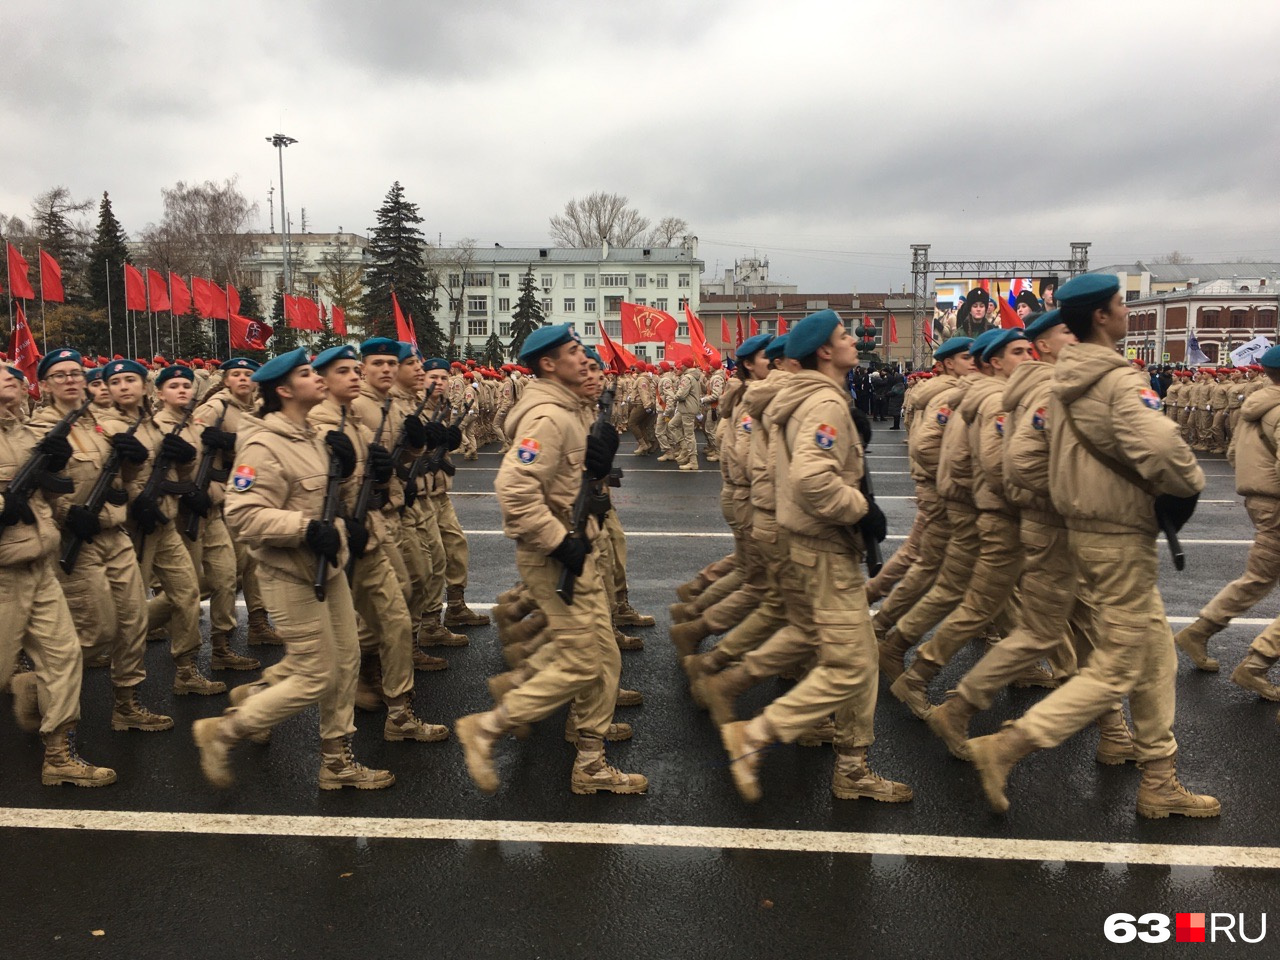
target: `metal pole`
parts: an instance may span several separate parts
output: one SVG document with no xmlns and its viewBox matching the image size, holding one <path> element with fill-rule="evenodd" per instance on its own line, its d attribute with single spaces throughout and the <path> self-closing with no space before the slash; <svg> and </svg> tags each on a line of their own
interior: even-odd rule
<svg viewBox="0 0 1280 960">
<path fill-rule="evenodd" d="M 42 330 L 42 353 L 47 354 L 47 328 L 45 316 L 45 303 L 44 280 L 43 269 L 41 273 L 40 296 Z M 42 252 L 42 247 L 38 245 L 38 261 L 43 267 Z"/>
<path fill-rule="evenodd" d="M 114 359 L 114 343 L 113 328 L 112 305 L 110 291 L 110 276 L 109 259 L 104 259 L 104 268 L 106 284 L 108 319 L 109 354 Z"/>
</svg>

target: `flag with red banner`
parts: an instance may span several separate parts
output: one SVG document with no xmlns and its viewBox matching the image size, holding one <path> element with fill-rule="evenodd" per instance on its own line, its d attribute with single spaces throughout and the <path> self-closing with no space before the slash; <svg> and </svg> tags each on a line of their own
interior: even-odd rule
<svg viewBox="0 0 1280 960">
<path fill-rule="evenodd" d="M 727 315 L 722 315 L 721 322 L 721 336 L 722 342 L 728 349 L 730 342 L 730 335 Z"/>
<path fill-rule="evenodd" d="M 274 332 L 271 326 L 261 321 L 241 316 L 233 312 L 229 317 L 230 345 L 232 349 L 241 350 L 265 350 L 267 342 Z"/>
<path fill-rule="evenodd" d="M 934 320 L 926 316 L 923 321 L 923 335 L 925 342 L 932 346 L 933 343 L 933 332 Z"/>
<path fill-rule="evenodd" d="M 707 370 L 721 366 L 722 358 L 720 352 L 707 343 L 704 327 L 700 319 L 691 310 L 687 303 L 685 309 L 690 338 L 690 344 L 699 355 L 700 365 Z"/>
<path fill-rule="evenodd" d="M 701 365 L 701 358 L 692 345 L 682 343 L 674 340 L 667 342 L 664 347 L 664 359 L 677 367 L 687 359 L 692 360 L 696 365 Z"/>
<path fill-rule="evenodd" d="M 164 276 L 160 273 L 153 269 L 147 269 L 147 277 L 151 308 L 154 311 L 167 311 L 171 309 L 171 304 L 167 285 Z"/>
<path fill-rule="evenodd" d="M 323 301 L 318 301 L 319 309 L 319 318 L 323 323 L 327 323 L 329 319 L 327 308 Z"/>
<path fill-rule="evenodd" d="M 781 336 L 786 334 L 788 330 L 787 322 L 783 316 L 779 314 L 777 319 L 776 332 L 776 336 Z"/>
<path fill-rule="evenodd" d="M 415 330 L 410 320 L 406 319 L 399 304 L 397 297 L 393 290 L 392 296 L 393 313 L 396 325 L 397 339 L 402 342 L 411 343 L 416 350 L 418 346 Z"/>
<path fill-rule="evenodd" d="M 227 309 L 226 292 L 210 280 L 199 277 L 192 277 L 192 296 L 197 314 L 204 319 L 227 319 Z"/>
<path fill-rule="evenodd" d="M 309 298 L 298 296 L 297 300 L 299 313 L 307 324 L 306 329 L 323 332 L 324 326 L 321 320 L 318 304 Z"/>
<path fill-rule="evenodd" d="M 226 296 L 229 316 L 233 314 L 239 313 L 241 302 L 240 295 L 234 286 L 229 281 L 226 286 Z"/>
<path fill-rule="evenodd" d="M 1000 295 L 998 283 L 996 289 L 996 294 L 994 298 L 998 306 L 1001 329 L 1023 328 L 1025 324 L 1014 308 Z"/>
<path fill-rule="evenodd" d="M 13 298 L 35 299 L 35 294 L 29 279 L 29 266 L 27 261 L 12 243 L 7 243 L 8 261 L 8 281 L 10 293 Z"/>
<path fill-rule="evenodd" d="M 888 319 L 888 342 L 891 344 L 896 344 L 899 342 L 895 317 L 890 312 Z"/>
<path fill-rule="evenodd" d="M 743 325 L 741 316 L 739 311 L 736 317 L 736 328 L 735 332 L 736 338 L 735 347 L 741 345 L 745 339 L 743 331 Z"/>
<path fill-rule="evenodd" d="M 143 276 L 140 271 L 131 265 L 126 263 L 124 267 L 125 297 L 125 305 L 127 310 L 145 311 L 147 309 L 146 286 Z"/>
<path fill-rule="evenodd" d="M 332 318 L 332 325 L 334 333 L 340 336 L 347 336 L 347 329 L 345 321 L 345 311 L 336 305 L 334 305 L 331 312 Z"/>
<path fill-rule="evenodd" d="M 41 281 L 41 300 L 49 302 L 65 302 L 65 295 L 62 280 L 61 268 L 55 258 L 46 251 L 40 250 Z"/>
<path fill-rule="evenodd" d="M 26 378 L 28 390 L 32 397 L 39 397 L 37 373 L 41 355 L 27 322 L 21 302 L 15 302 L 15 317 L 9 345 L 9 353 L 11 364 L 22 372 Z"/>
<path fill-rule="evenodd" d="M 191 311 L 191 295 L 186 283 L 181 276 L 171 272 L 169 276 L 170 282 L 170 293 L 171 313 L 176 316 L 184 316 Z"/>
<path fill-rule="evenodd" d="M 677 322 L 673 316 L 656 308 L 625 302 L 621 303 L 621 338 L 623 344 L 657 341 L 665 342 L 675 337 L 677 330 Z"/>
<path fill-rule="evenodd" d="M 753 315 L 749 315 L 749 337 L 756 337 L 759 333 L 759 327 L 758 322 Z"/>
<path fill-rule="evenodd" d="M 639 366 L 640 362 L 636 356 L 612 340 L 602 326 L 600 327 L 601 339 L 598 351 L 610 370 L 615 373 L 623 373 L 633 366 Z"/>
</svg>

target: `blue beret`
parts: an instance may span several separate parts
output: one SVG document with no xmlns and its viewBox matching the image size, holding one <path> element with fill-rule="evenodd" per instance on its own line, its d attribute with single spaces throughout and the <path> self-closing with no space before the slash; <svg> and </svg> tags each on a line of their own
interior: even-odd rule
<svg viewBox="0 0 1280 960">
<path fill-rule="evenodd" d="M 449 371 L 450 367 L 449 361 L 443 358 L 436 357 L 423 360 L 423 366 L 424 370 L 430 371 L 434 370 Z"/>
<path fill-rule="evenodd" d="M 987 347 L 1002 331 L 999 327 L 985 330 L 974 338 L 969 348 L 970 354 L 976 359 L 983 359 L 983 353 Z"/>
<path fill-rule="evenodd" d="M 326 349 L 315 357 L 311 364 L 314 369 L 319 371 L 329 364 L 341 359 L 358 360 L 359 356 L 355 347 L 348 344 L 344 344 Z"/>
<path fill-rule="evenodd" d="M 45 355 L 38 364 L 37 373 L 37 378 L 43 381 L 49 368 L 55 364 L 67 361 L 72 361 L 78 364 L 82 364 L 82 355 L 76 350 L 69 348 L 61 348 Z"/>
<path fill-rule="evenodd" d="M 766 348 L 772 339 L 771 334 L 761 333 L 747 339 L 742 342 L 735 351 L 735 355 L 739 360 L 743 360 L 753 355 L 762 349 Z"/>
<path fill-rule="evenodd" d="M 970 338 L 961 336 L 956 336 L 947 340 L 934 351 L 934 359 L 939 361 L 962 353 L 969 352 L 974 341 Z"/>
<path fill-rule="evenodd" d="M 1029 317 L 1024 330 L 1026 337 L 1030 340 L 1035 340 L 1054 327 L 1064 323 L 1059 310 L 1055 309 L 1046 312 L 1035 314 Z"/>
<path fill-rule="evenodd" d="M 809 315 L 798 322 L 789 331 L 785 354 L 788 359 L 800 360 L 808 357 L 829 340 L 833 331 L 843 323 L 835 310 L 826 309 Z"/>
<path fill-rule="evenodd" d="M 400 362 L 405 362 L 412 358 L 420 356 L 412 343 L 400 341 L 397 341 L 399 348 L 397 357 Z"/>
<path fill-rule="evenodd" d="M 1273 346 L 1261 354 L 1258 360 L 1259 365 L 1268 369 L 1280 369 L 1280 346 Z"/>
<path fill-rule="evenodd" d="M 7 364 L 6 363 L 5 368 L 11 374 L 19 380 L 25 382 L 26 380 L 25 374 L 17 367 Z"/>
<path fill-rule="evenodd" d="M 769 342 L 765 349 L 765 355 L 768 360 L 772 360 L 781 358 L 785 356 L 785 347 L 790 334 L 785 334 L 775 337 Z"/>
<path fill-rule="evenodd" d="M 128 359 L 121 359 L 110 362 L 104 369 L 102 376 L 104 382 L 109 382 L 113 376 L 125 373 L 134 374 L 145 380 L 147 376 L 147 370 L 143 365 L 134 360 Z"/>
<path fill-rule="evenodd" d="M 220 369 L 224 371 L 239 369 L 247 369 L 251 371 L 255 371 L 259 369 L 262 364 L 249 358 L 237 357 L 222 363 Z"/>
<path fill-rule="evenodd" d="M 584 346 L 584 351 L 587 355 L 589 359 L 593 361 L 602 368 L 606 367 L 597 351 L 592 347 L 588 346 Z"/>
<path fill-rule="evenodd" d="M 530 365 L 537 360 L 540 355 L 561 345 L 576 339 L 572 327 L 568 324 L 542 326 L 529 335 L 522 346 L 519 356 L 520 362 L 526 365 Z"/>
<path fill-rule="evenodd" d="M 310 360 L 307 351 L 300 347 L 292 351 L 273 358 L 265 363 L 252 375 L 251 380 L 257 383 L 270 383 L 282 379 L 298 367 L 309 364 Z"/>
<path fill-rule="evenodd" d="M 359 350 L 361 356 L 378 355 L 387 355 L 399 357 L 401 345 L 398 341 L 383 337 L 375 337 L 361 343 Z"/>
<path fill-rule="evenodd" d="M 176 378 L 184 378 L 190 381 L 194 381 L 194 373 L 190 368 L 174 364 L 176 365 L 165 366 L 156 377 L 156 386 L 159 387 L 169 380 Z"/>
<path fill-rule="evenodd" d="M 85 378 L 87 383 L 99 381 L 102 379 L 103 371 L 102 367 L 93 367 L 95 368 L 90 368 L 85 371 Z"/>
<path fill-rule="evenodd" d="M 1059 305 L 1066 307 L 1090 307 L 1103 304 L 1110 300 L 1120 288 L 1119 278 L 1111 274 L 1082 274 L 1070 279 L 1059 288 L 1056 294 L 1056 300 Z"/>
<path fill-rule="evenodd" d="M 993 331 L 995 335 L 985 344 L 981 351 L 981 360 L 989 363 L 991 358 L 1011 343 L 1018 340 L 1026 340 L 1027 338 L 1022 328 L 1012 328 Z"/>
</svg>

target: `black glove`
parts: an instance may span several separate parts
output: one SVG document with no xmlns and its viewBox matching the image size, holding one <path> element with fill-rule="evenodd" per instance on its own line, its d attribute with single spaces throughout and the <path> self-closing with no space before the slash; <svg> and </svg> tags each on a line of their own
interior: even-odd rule
<svg viewBox="0 0 1280 960">
<path fill-rule="evenodd" d="M 134 435 L 122 433 L 112 437 L 110 442 L 118 455 L 119 459 L 132 464 L 144 464 L 148 457 L 148 450 Z"/>
<path fill-rule="evenodd" d="M 169 463 L 183 465 L 191 463 L 196 457 L 196 448 L 175 434 L 165 434 L 160 447 L 162 454 Z"/>
<path fill-rule="evenodd" d="M 1160 495 L 1155 498 L 1154 510 L 1157 521 L 1163 528 L 1166 522 L 1171 525 L 1175 532 L 1180 531 L 1187 521 L 1191 518 L 1195 511 L 1199 497 L 1198 493 L 1185 498 L 1167 494 Z"/>
<path fill-rule="evenodd" d="M 425 438 L 425 446 L 432 448 L 438 447 L 444 443 L 447 433 L 447 428 L 439 422 L 429 421 L 424 424 Z"/>
<path fill-rule="evenodd" d="M 370 444 L 368 449 L 367 468 L 376 483 L 381 484 L 389 482 L 394 472 L 394 463 L 390 452 L 380 444 Z"/>
<path fill-rule="evenodd" d="M 451 425 L 446 428 L 445 432 L 444 443 L 448 450 L 451 451 L 458 449 L 462 442 L 462 434 L 460 428 L 455 425 Z"/>
<path fill-rule="evenodd" d="M 588 435 L 586 444 L 585 461 L 586 471 L 596 480 L 601 480 L 608 476 L 612 468 L 613 455 L 610 451 L 607 441 L 593 435 Z"/>
<path fill-rule="evenodd" d="M 66 438 L 49 434 L 40 440 L 36 446 L 37 450 L 46 455 L 46 468 L 49 472 L 58 473 L 64 469 L 72 454 L 72 447 Z"/>
<path fill-rule="evenodd" d="M 420 418 L 413 416 L 407 416 L 404 422 L 404 438 L 408 446 L 417 449 L 427 446 L 427 428 Z"/>
<path fill-rule="evenodd" d="M 149 535 L 168 520 L 155 501 L 138 497 L 129 504 L 128 513 L 145 536 Z"/>
<path fill-rule="evenodd" d="M 605 423 L 600 425 L 602 438 L 607 445 L 611 459 L 616 455 L 620 442 L 620 438 L 617 430 L 611 423 Z"/>
<path fill-rule="evenodd" d="M 865 413 L 859 408 L 850 403 L 850 411 L 853 421 L 864 447 L 868 445 L 871 441 L 873 433 L 871 422 Z"/>
<path fill-rule="evenodd" d="M 356 464 L 356 455 L 351 439 L 343 432 L 335 430 L 326 433 L 325 442 L 340 464 L 340 476 L 344 479 L 348 478 L 353 474 Z"/>
<path fill-rule="evenodd" d="M 352 556 L 360 558 L 366 554 L 370 537 L 370 533 L 365 525 L 353 519 L 348 519 L 345 521 L 347 532 L 348 545 Z"/>
<path fill-rule="evenodd" d="M 586 556 L 590 551 L 590 545 L 585 541 L 578 538 L 567 536 L 549 556 L 561 562 L 574 576 L 579 576 L 583 573 Z"/>
<path fill-rule="evenodd" d="M 207 517 L 213 505 L 210 495 L 204 491 L 196 489 L 183 494 L 180 498 L 180 502 L 185 506 L 188 511 L 202 517 Z"/>
<path fill-rule="evenodd" d="M 869 501 L 867 513 L 858 523 L 859 530 L 865 538 L 871 538 L 878 543 L 883 542 L 887 536 L 887 518 L 879 506 L 873 501 Z"/>
<path fill-rule="evenodd" d="M 66 527 L 80 540 L 87 543 L 92 543 L 95 536 L 102 530 L 99 518 L 83 505 L 76 504 L 70 507 L 66 519 Z"/>
<path fill-rule="evenodd" d="M 341 545 L 341 538 L 336 526 L 331 523 L 325 523 L 319 520 L 311 520 L 306 528 L 305 541 L 308 547 L 318 556 L 326 558 L 332 566 L 337 566 Z"/>
<path fill-rule="evenodd" d="M 5 505 L 3 511 L 0 511 L 0 529 L 20 523 L 29 524 L 35 524 L 35 517 L 28 503 L 25 498 L 12 496 L 5 494 Z"/>
<path fill-rule="evenodd" d="M 221 450 L 234 453 L 237 435 L 233 432 L 229 432 L 210 426 L 203 431 L 201 438 L 203 448 L 210 450 Z"/>
</svg>

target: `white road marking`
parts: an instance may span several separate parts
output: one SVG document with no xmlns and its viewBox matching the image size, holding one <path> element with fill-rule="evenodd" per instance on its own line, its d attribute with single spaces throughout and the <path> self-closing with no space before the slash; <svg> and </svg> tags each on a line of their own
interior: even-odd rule
<svg viewBox="0 0 1280 960">
<path fill-rule="evenodd" d="M 1260 626 L 1264 627 L 1270 625 L 1273 621 L 1269 618 L 1233 618 L 1230 622 L 1230 626 Z M 1197 618 L 1189 616 L 1168 616 L 1167 619 L 1170 624 L 1189 624 L 1194 622 Z"/>
<path fill-rule="evenodd" d="M 826 854 L 881 855 L 971 859 L 1264 869 L 1280 869 L 1280 847 L 1262 847 L 1041 840 L 911 834 L 890 834 L 633 824 L 407 818 L 325 817 L 249 814 L 212 814 L 102 810 L 52 810 L 33 808 L 0 808 L 0 827 L 13 828 L 186 834 L 540 843 L 567 843 L 619 846 L 786 851 Z"/>
</svg>

